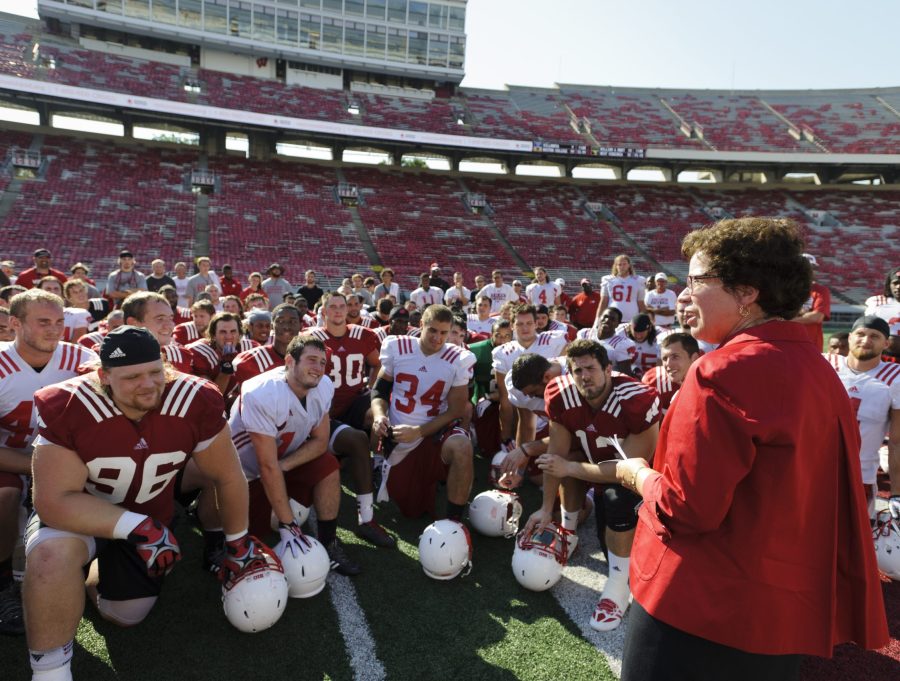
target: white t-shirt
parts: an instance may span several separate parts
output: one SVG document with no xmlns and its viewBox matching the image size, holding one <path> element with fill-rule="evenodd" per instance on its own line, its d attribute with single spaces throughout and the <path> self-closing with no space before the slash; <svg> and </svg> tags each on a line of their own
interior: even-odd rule
<svg viewBox="0 0 900 681">
<path fill-rule="evenodd" d="M 287 383 L 285 367 L 278 367 L 247 380 L 242 384 L 240 397 L 232 406 L 229 422 L 233 441 L 238 452 L 247 480 L 254 480 L 260 477 L 259 464 L 249 433 L 256 433 L 276 438 L 279 460 L 297 449 L 309 438 L 313 430 L 329 412 L 334 392 L 333 384 L 328 376 L 322 376 L 318 385 L 307 393 L 304 406 Z"/>
<path fill-rule="evenodd" d="M 503 284 L 498 287 L 493 284 L 488 284 L 477 293 L 476 300 L 484 296 L 488 297 L 492 300 L 491 313 L 498 313 L 505 302 L 514 302 L 518 300 L 518 297 L 511 285 L 507 284 Z"/>
<path fill-rule="evenodd" d="M 189 279 L 188 277 L 180 278 L 176 276 L 172 276 L 178 297 L 177 305 L 183 307 L 188 307 L 188 299 L 187 295 Z"/>
<path fill-rule="evenodd" d="M 856 372 L 849 368 L 846 357 L 836 354 L 826 354 L 825 356 L 836 370 L 839 377 L 848 393 L 859 423 L 861 440 L 860 457 L 864 484 L 875 484 L 879 458 L 879 450 L 889 428 L 891 411 L 900 408 L 900 365 L 886 362 L 881 362 L 867 372 Z"/>
<path fill-rule="evenodd" d="M 654 289 L 645 293 L 644 300 L 646 308 L 665 308 L 671 310 L 672 314 L 657 313 L 653 316 L 656 326 L 669 327 L 675 322 L 675 312 L 677 296 L 674 291 L 667 289 L 661 293 L 658 292 Z"/>
<path fill-rule="evenodd" d="M 645 282 L 642 277 L 635 275 L 624 277 L 615 277 L 607 274 L 601 281 L 601 294 L 605 294 L 608 298 L 608 307 L 615 307 L 621 310 L 623 322 L 630 322 L 639 311 L 638 301 L 643 299 L 645 291 Z"/>
<path fill-rule="evenodd" d="M 468 305 L 471 297 L 471 292 L 467 287 L 462 287 L 462 293 L 459 288 L 454 286 L 448 289 L 447 290 L 444 295 L 444 303 L 448 306 L 452 305 L 453 302 L 457 300 L 461 300 L 464 308 Z"/>
</svg>

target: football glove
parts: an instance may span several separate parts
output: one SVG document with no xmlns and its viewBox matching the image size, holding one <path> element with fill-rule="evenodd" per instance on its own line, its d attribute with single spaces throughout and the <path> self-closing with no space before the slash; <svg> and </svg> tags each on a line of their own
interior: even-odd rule
<svg viewBox="0 0 900 681">
<path fill-rule="evenodd" d="M 308 538 L 304 535 L 299 525 L 293 522 L 288 524 L 283 523 L 279 524 L 279 535 L 280 539 L 279 543 L 275 548 L 276 555 L 281 556 L 285 555 L 286 551 L 289 549 L 293 557 L 297 557 L 308 552 L 313 547 Z"/>
<path fill-rule="evenodd" d="M 181 559 L 181 550 L 173 533 L 163 524 L 157 520 L 148 516 L 145 520 L 138 525 L 127 537 L 127 541 L 135 545 L 138 554 L 145 563 L 148 574 L 152 577 L 161 577 L 167 575 L 173 568 L 176 562 Z"/>
<path fill-rule="evenodd" d="M 247 533 L 236 539 L 225 542 L 225 551 L 219 573 L 220 580 L 226 582 L 240 575 L 244 570 L 257 567 L 260 562 L 265 563 L 264 546 L 261 541 L 254 536 Z"/>
<path fill-rule="evenodd" d="M 232 361 L 224 359 L 219 362 L 219 369 L 221 373 L 227 375 L 231 375 L 235 373 L 235 369 L 233 365 Z"/>
<path fill-rule="evenodd" d="M 891 515 L 895 521 L 900 521 L 900 495 L 892 495 L 889 500 L 888 505 Z"/>
</svg>

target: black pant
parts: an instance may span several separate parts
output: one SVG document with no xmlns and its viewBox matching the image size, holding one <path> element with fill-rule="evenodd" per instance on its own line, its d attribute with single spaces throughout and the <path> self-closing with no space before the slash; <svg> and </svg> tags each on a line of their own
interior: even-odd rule
<svg viewBox="0 0 900 681">
<path fill-rule="evenodd" d="M 766 655 L 749 653 L 688 634 L 658 620 L 647 613 L 635 600 L 628 614 L 628 631 L 624 651 L 621 681 L 792 681 L 798 678 L 802 655 Z"/>
</svg>

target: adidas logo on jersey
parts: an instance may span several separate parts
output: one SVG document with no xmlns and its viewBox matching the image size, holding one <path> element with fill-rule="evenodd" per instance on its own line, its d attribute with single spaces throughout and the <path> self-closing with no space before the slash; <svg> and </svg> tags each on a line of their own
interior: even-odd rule
<svg viewBox="0 0 900 681">
<path fill-rule="evenodd" d="M 858 388 L 855 386 L 851 386 L 848 390 L 849 393 L 858 393 L 860 392 Z"/>
<path fill-rule="evenodd" d="M 109 355 L 109 359 L 125 358 L 126 354 L 121 348 L 117 348 Z"/>
<path fill-rule="evenodd" d="M 149 449 L 149 446 L 143 437 L 142 436 L 138 443 L 134 446 L 134 450 L 147 449 Z"/>
<path fill-rule="evenodd" d="M 337 352 L 341 353 L 346 352 L 346 349 L 342 346 L 340 346 L 337 350 Z"/>
<path fill-rule="evenodd" d="M 592 424 L 591 424 L 587 427 L 586 432 L 590 432 L 592 433 L 596 432 L 596 429 L 594 425 Z"/>
<path fill-rule="evenodd" d="M 424 365 L 417 370 L 420 372 L 427 372 L 427 369 Z"/>
</svg>

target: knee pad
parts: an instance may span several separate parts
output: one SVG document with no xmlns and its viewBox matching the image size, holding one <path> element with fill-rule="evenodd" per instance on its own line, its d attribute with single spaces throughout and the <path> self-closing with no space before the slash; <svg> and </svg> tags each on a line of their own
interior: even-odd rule
<svg viewBox="0 0 900 681">
<path fill-rule="evenodd" d="M 637 524 L 637 513 L 636 508 L 642 500 L 640 496 L 626 489 L 620 485 L 609 485 L 603 489 L 602 502 L 604 509 L 605 526 L 616 532 L 624 532 L 634 529 Z"/>
<path fill-rule="evenodd" d="M 98 597 L 97 602 L 98 609 L 105 619 L 109 620 L 121 626 L 133 626 L 144 620 L 156 602 L 157 598 L 152 596 L 121 601 L 113 601 Z"/>
</svg>

